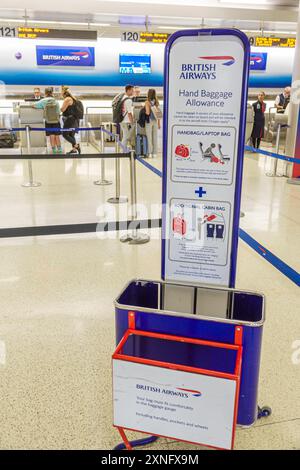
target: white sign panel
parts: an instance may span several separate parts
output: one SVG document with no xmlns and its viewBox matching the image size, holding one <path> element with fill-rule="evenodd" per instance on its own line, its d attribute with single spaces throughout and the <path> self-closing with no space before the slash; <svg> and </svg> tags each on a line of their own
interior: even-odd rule
<svg viewBox="0 0 300 470">
<path fill-rule="evenodd" d="M 214 36 L 179 36 L 170 47 L 168 55 L 167 114 L 166 128 L 167 134 L 167 146 L 164 153 L 164 178 L 166 207 L 163 222 L 165 239 L 163 253 L 163 278 L 168 280 L 228 286 L 234 282 L 231 278 L 232 259 L 236 260 L 236 240 L 234 247 L 232 234 L 234 221 L 238 215 L 235 206 L 240 197 L 240 192 L 236 190 L 237 169 L 241 167 L 242 155 L 238 155 L 239 139 L 243 138 L 240 127 L 244 87 L 243 79 L 245 55 L 245 46 L 240 37 L 225 34 Z"/>
<path fill-rule="evenodd" d="M 118 360 L 113 361 L 114 425 L 120 427 L 210 446 L 229 450 L 232 446 L 236 382 L 231 380 L 167 369 L 141 364 Z"/>
</svg>

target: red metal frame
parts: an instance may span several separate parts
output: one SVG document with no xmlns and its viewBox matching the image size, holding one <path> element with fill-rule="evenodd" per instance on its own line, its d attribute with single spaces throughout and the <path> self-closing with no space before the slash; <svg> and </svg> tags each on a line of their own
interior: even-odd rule
<svg viewBox="0 0 300 470">
<path fill-rule="evenodd" d="M 234 442 L 238 410 L 238 402 L 240 387 L 240 382 L 242 359 L 242 344 L 243 330 L 242 326 L 236 326 L 235 333 L 234 344 L 223 343 L 198 339 L 149 332 L 135 329 L 135 312 L 130 311 L 128 315 L 128 329 L 119 343 L 112 357 L 114 359 L 154 366 L 187 372 L 227 379 L 236 381 L 235 404 L 234 408 L 233 427 L 231 450 L 234 446 Z M 125 344 L 131 335 L 144 337 L 148 337 L 165 340 L 213 347 L 237 351 L 235 369 L 233 374 L 177 364 L 126 355 L 122 353 Z M 115 426 L 118 430 L 123 440 L 127 450 L 132 450 L 132 447 L 125 434 L 124 429 L 148 434 L 146 432 L 135 429 L 126 428 Z M 197 442 L 185 441 L 181 439 L 172 438 L 173 440 L 201 445 Z M 153 435 L 167 438 L 171 436 L 158 435 L 151 433 Z M 210 446 L 205 446 L 218 449 L 218 447 Z"/>
</svg>

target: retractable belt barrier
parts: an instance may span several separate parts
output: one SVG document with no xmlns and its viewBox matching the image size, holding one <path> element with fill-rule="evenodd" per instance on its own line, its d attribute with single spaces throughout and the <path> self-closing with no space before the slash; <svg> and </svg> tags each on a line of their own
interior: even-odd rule
<svg viewBox="0 0 300 470">
<path fill-rule="evenodd" d="M 41 128 L 37 128 L 29 126 L 24 127 L 16 128 L 0 128 L 0 133 L 1 131 L 12 132 L 25 132 L 28 127 L 30 131 L 39 132 L 53 131 L 56 132 L 75 132 L 77 133 L 81 131 L 100 131 L 109 135 L 113 136 L 114 134 L 108 131 L 102 127 L 88 127 L 62 128 L 46 128 L 48 127 Z M 260 149 L 257 149 L 251 146 L 246 145 L 245 150 L 275 158 L 288 162 L 300 164 L 300 159 L 298 158 L 291 157 Z M 126 154 L 131 151 L 125 147 L 120 141 L 119 143 L 120 146 Z M 145 162 L 137 157 L 145 166 L 147 166 L 146 162 Z"/>
<path fill-rule="evenodd" d="M 298 158 L 289 157 L 284 155 L 279 154 L 272 152 L 260 149 L 257 149 L 250 146 L 245 146 L 245 150 L 254 152 L 255 153 L 259 153 L 270 157 L 280 159 L 278 160 L 288 161 L 288 162 L 300 164 L 300 159 Z"/>
<path fill-rule="evenodd" d="M 22 184 L 25 187 L 39 187 L 42 183 L 34 181 L 33 176 L 32 160 L 36 160 L 40 159 L 44 160 L 81 159 L 101 159 L 101 178 L 93 183 L 97 185 L 108 185 L 112 182 L 105 180 L 105 174 L 104 159 L 109 158 L 115 158 L 115 196 L 108 199 L 108 203 L 116 204 L 127 203 L 129 199 L 125 196 L 121 196 L 120 185 L 121 178 L 120 159 L 126 158 L 129 159 L 130 183 L 131 217 L 133 223 L 127 234 L 119 238 L 121 242 L 129 242 L 129 244 L 142 244 L 147 243 L 150 239 L 149 235 L 141 232 L 140 227 L 136 224 L 138 216 L 137 209 L 137 193 L 135 152 L 129 149 L 121 142 L 118 134 L 114 134 L 110 132 L 102 127 L 80 127 L 64 129 L 58 128 L 37 128 L 27 125 L 22 128 L 0 129 L 7 132 L 26 131 L 27 150 L 27 154 L 18 156 L 14 155 L 1 155 L 0 158 L 9 160 L 24 159 L 28 159 L 28 169 L 29 181 Z M 100 152 L 96 154 L 56 154 L 52 155 L 42 154 L 31 154 L 31 148 L 30 133 L 32 132 L 59 131 L 63 132 L 96 131 L 100 131 L 100 145 L 93 144 Z M 105 133 L 114 137 L 115 147 L 116 153 L 104 153 L 104 143 L 103 134 Z"/>
<path fill-rule="evenodd" d="M 267 261 L 288 278 L 298 286 L 300 286 L 300 273 L 299 273 L 271 252 L 264 247 L 241 228 L 239 230 L 239 237 L 249 246 L 255 251 L 259 254 Z M 149 163 L 138 157 L 135 158 L 152 172 L 161 177 L 162 177 L 162 172 Z"/>
</svg>

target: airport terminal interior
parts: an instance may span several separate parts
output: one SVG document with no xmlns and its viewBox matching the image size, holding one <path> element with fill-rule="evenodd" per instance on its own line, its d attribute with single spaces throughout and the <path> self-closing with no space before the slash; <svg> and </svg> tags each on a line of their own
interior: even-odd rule
<svg viewBox="0 0 300 470">
<path fill-rule="evenodd" d="M 162 450 L 170 452 L 215 449 L 258 450 L 300 450 L 300 247 L 300 8 L 298 0 L 243 1 L 231 0 L 102 0 L 38 2 L 34 0 L 2 0 L 0 8 L 0 299 L 0 450 L 107 450 L 136 448 L 149 451 Z"/>
</svg>

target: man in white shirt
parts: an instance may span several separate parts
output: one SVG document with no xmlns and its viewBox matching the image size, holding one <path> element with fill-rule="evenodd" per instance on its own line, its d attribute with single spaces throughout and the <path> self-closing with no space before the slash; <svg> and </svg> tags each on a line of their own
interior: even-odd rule
<svg viewBox="0 0 300 470">
<path fill-rule="evenodd" d="M 282 93 L 277 96 L 274 103 L 277 110 L 277 113 L 284 113 L 286 108 L 290 101 L 291 87 L 289 86 L 287 86 Z"/>
<path fill-rule="evenodd" d="M 121 123 L 122 137 L 122 144 L 127 146 L 131 139 L 134 128 L 133 105 L 132 98 L 134 94 L 134 87 L 131 85 L 127 85 L 125 88 L 125 93 L 122 102 L 122 111 L 123 119 Z"/>
</svg>

